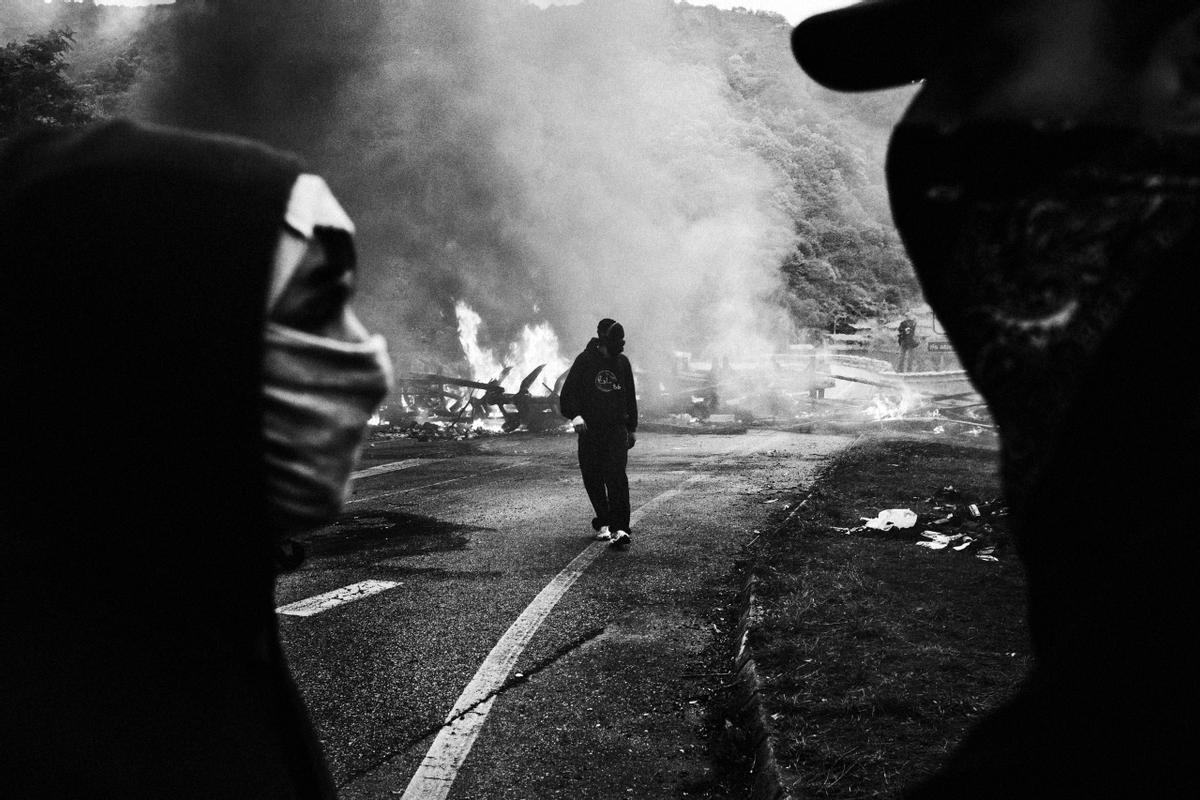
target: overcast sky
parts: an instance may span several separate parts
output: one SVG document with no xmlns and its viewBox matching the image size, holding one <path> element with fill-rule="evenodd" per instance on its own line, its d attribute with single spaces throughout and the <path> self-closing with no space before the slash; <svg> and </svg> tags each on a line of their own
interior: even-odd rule
<svg viewBox="0 0 1200 800">
<path fill-rule="evenodd" d="M 835 8 L 851 5 L 857 0 L 686 0 L 692 5 L 700 6 L 711 5 L 726 9 L 740 7 L 758 10 L 770 10 L 781 14 L 794 24 L 810 15 Z M 575 4 L 580 0 L 528 0 L 538 6 Z"/>
<path fill-rule="evenodd" d="M 794 24 L 813 14 L 853 4 L 856 0 L 707 0 L 688 0 L 693 5 L 712 5 L 726 9 L 739 6 L 751 9 L 770 10 L 781 14 Z"/>
<path fill-rule="evenodd" d="M 710 5 L 726 9 L 740 6 L 751 9 L 770 10 L 781 14 L 793 24 L 810 15 L 824 11 L 853 4 L 857 0 L 714 0 L 710 3 L 703 0 L 687 0 L 690 4 L 699 6 Z M 103 4 L 126 5 L 139 5 L 151 3 L 169 2 L 172 0 L 97 0 Z M 540 6 L 576 3 L 580 0 L 528 0 L 533 3 Z"/>
</svg>

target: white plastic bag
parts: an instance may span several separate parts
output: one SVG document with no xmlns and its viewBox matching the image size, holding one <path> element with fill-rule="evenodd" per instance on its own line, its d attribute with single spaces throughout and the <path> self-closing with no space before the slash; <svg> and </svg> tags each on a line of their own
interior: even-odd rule
<svg viewBox="0 0 1200 800">
<path fill-rule="evenodd" d="M 915 526 L 917 519 L 917 514 L 909 509 L 887 509 L 882 511 L 873 519 L 861 518 L 864 522 L 864 527 L 878 530 L 889 531 L 895 529 L 906 529 Z"/>
</svg>

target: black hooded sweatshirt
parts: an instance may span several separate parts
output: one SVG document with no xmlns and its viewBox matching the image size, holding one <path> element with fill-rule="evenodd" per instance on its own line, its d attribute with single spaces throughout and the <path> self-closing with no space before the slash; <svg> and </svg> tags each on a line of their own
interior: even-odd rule
<svg viewBox="0 0 1200 800">
<path fill-rule="evenodd" d="M 581 415 L 590 428 L 606 428 L 622 426 L 633 432 L 637 428 L 638 414 L 633 373 L 629 360 L 622 354 L 607 357 L 599 350 L 600 340 L 594 337 L 575 360 L 564 383 L 560 397 L 560 411 L 568 420 Z"/>
<path fill-rule="evenodd" d="M 261 398 L 264 316 L 271 265 L 291 188 L 301 170 L 295 159 L 247 141 L 116 122 L 74 132 L 40 134 L 15 140 L 0 155 L 0 372 L 5 378 L 0 446 L 10 469 L 0 487 L 0 638 L 11 644 L 0 666 L 0 794 L 25 798 L 95 796 L 134 798 L 332 798 L 332 786 L 281 653 L 274 611 L 273 540 L 267 529 Z"/>
</svg>

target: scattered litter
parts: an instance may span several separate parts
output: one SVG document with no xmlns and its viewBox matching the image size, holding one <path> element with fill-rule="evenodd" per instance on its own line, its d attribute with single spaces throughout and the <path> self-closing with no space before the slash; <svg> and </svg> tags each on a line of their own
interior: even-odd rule
<svg viewBox="0 0 1200 800">
<path fill-rule="evenodd" d="M 864 527 L 877 530 L 889 531 L 895 529 L 905 529 L 913 527 L 917 521 L 917 514 L 910 509 L 887 509 L 882 511 L 873 519 L 861 518 L 864 522 Z"/>
<path fill-rule="evenodd" d="M 768 500 L 763 504 L 769 504 L 774 503 L 778 501 L 778 498 L 774 498 L 769 500 Z"/>
<path fill-rule="evenodd" d="M 907 508 L 884 509 L 873 519 L 861 517 L 862 524 L 856 527 L 831 526 L 830 530 L 844 535 L 863 534 L 869 536 L 876 530 L 932 551 L 970 552 L 984 561 L 995 562 L 1001 560 L 995 555 L 996 545 L 1003 547 L 1008 534 L 1005 517 L 1009 513 L 1001 498 L 997 497 L 968 502 L 973 498 L 948 483 L 933 492 L 932 496 L 912 498 L 915 510 Z"/>
<path fill-rule="evenodd" d="M 945 428 L 943 425 L 939 425 L 932 429 L 932 433 L 937 434 L 945 434 Z"/>
<path fill-rule="evenodd" d="M 921 535 L 930 541 L 919 541 L 914 544 L 933 550 L 939 550 L 944 549 L 956 540 L 963 538 L 963 534 L 943 534 L 936 531 L 926 530 Z"/>
</svg>

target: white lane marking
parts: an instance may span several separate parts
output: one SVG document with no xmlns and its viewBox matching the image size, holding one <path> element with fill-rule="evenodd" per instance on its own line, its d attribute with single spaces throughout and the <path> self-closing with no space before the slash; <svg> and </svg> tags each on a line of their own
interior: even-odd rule
<svg viewBox="0 0 1200 800">
<path fill-rule="evenodd" d="M 517 467 L 527 465 L 530 461 L 522 461 L 492 469 L 461 476 L 419 486 L 380 492 L 347 501 L 345 505 L 353 504 L 421 490 L 438 486 Z"/>
<path fill-rule="evenodd" d="M 277 608 L 276 612 L 280 614 L 306 617 L 382 592 L 399 585 L 396 581 L 366 580 L 351 585 L 285 605 Z"/>
<path fill-rule="evenodd" d="M 400 461 L 392 462 L 356 471 L 351 474 L 351 479 L 355 480 L 405 469 L 413 467 L 423 463 L 427 463 L 431 459 L 406 459 Z"/>
<path fill-rule="evenodd" d="M 609 545 L 595 540 L 570 562 L 532 601 L 496 644 L 456 702 L 427 754 L 408 785 L 401 800 L 444 800 L 486 720 L 497 691 L 540 626 L 564 594 Z M 660 493 L 637 509 L 631 516 L 631 527 L 638 523 L 645 512 L 678 494 L 691 485 L 705 479 L 708 475 L 696 475 L 674 488 Z"/>
</svg>

